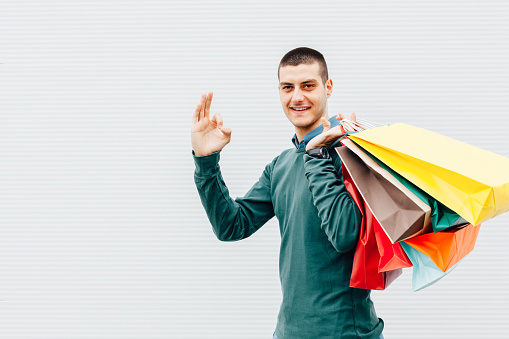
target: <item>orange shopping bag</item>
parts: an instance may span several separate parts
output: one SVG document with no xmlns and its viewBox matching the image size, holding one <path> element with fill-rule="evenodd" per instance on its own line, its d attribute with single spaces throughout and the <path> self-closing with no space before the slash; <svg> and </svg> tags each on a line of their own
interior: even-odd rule
<svg viewBox="0 0 509 339">
<path fill-rule="evenodd" d="M 473 250 L 480 228 L 480 224 L 476 226 L 469 224 L 466 226 L 452 230 L 433 233 L 429 233 L 405 240 L 404 242 L 422 253 L 426 254 L 443 272 L 445 272 Z"/>
</svg>

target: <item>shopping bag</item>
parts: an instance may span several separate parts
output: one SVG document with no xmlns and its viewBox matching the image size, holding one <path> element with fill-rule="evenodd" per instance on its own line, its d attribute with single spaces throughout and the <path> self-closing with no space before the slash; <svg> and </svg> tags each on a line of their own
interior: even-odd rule
<svg viewBox="0 0 509 339">
<path fill-rule="evenodd" d="M 350 283 L 350 287 L 379 290 L 382 290 L 389 286 L 402 272 L 401 268 L 385 272 L 379 272 L 380 252 L 379 252 L 373 227 L 373 224 L 376 220 L 364 205 L 362 197 L 355 187 L 351 178 L 346 168 L 342 166 L 343 181 L 348 191 L 361 212 L 362 216 L 359 239 L 355 249 Z"/>
<path fill-rule="evenodd" d="M 367 206 L 375 217 L 393 243 L 421 234 L 432 232 L 430 217 L 431 211 L 430 207 L 388 172 L 375 162 L 350 140 L 345 139 L 341 142 L 348 147 L 337 147 L 336 151 L 340 157 L 342 166 L 346 167 L 355 185 Z"/>
<path fill-rule="evenodd" d="M 467 220 L 471 224 L 476 225 L 509 210 L 509 159 L 453 139 L 419 128 L 399 123 L 392 125 L 370 129 L 350 135 L 349 138 L 395 171 Z"/>
<path fill-rule="evenodd" d="M 407 244 L 401 241 L 401 245 L 407 255 L 413 264 L 412 285 L 413 292 L 418 291 L 435 283 L 451 272 L 459 263 L 459 262 L 454 265 L 445 272 L 438 268 L 431 258 Z"/>
<path fill-rule="evenodd" d="M 425 234 L 420 236 L 405 240 L 405 243 L 422 253 L 428 256 L 435 264 L 439 268 L 444 272 L 453 266 L 469 253 L 473 250 L 480 229 L 480 225 L 474 226 L 470 224 L 469 225 L 448 231 Z"/>
<path fill-rule="evenodd" d="M 392 243 L 387 235 L 375 218 L 373 224 L 373 228 L 378 249 L 380 257 L 378 267 L 378 272 L 389 272 L 401 268 L 411 267 L 412 263 L 411 262 L 402 248 L 400 243 Z"/>
<path fill-rule="evenodd" d="M 431 216 L 431 223 L 433 228 L 433 232 L 438 232 L 457 227 L 462 226 L 469 224 L 467 220 L 460 216 L 456 213 L 424 192 L 420 191 L 427 197 L 427 199 L 432 211 Z"/>
<path fill-rule="evenodd" d="M 397 180 L 428 206 L 431 211 L 430 219 L 433 232 L 439 232 L 454 226 L 459 226 L 468 224 L 468 222 L 456 213 L 442 204 L 425 192 L 398 174 L 368 152 L 364 150 L 349 139 L 345 139 L 341 142 L 362 159 L 368 166 L 374 161 L 378 166 L 382 168 L 381 170 L 374 166 L 371 166 L 373 170 L 380 172 L 385 176 L 390 175 L 392 178 Z M 429 229 L 426 223 L 422 233 L 428 233 Z M 389 174 L 383 174 L 385 170 Z"/>
</svg>

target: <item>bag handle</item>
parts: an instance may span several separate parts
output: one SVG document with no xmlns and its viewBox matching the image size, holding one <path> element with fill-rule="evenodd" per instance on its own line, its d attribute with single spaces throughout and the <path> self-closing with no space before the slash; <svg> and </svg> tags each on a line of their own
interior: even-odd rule
<svg viewBox="0 0 509 339">
<path fill-rule="evenodd" d="M 344 119 L 340 120 L 341 124 L 341 130 L 345 135 L 345 132 L 359 132 L 364 130 L 379 127 L 384 125 L 382 124 L 362 119 L 358 119 L 355 121 L 348 119 Z"/>
</svg>

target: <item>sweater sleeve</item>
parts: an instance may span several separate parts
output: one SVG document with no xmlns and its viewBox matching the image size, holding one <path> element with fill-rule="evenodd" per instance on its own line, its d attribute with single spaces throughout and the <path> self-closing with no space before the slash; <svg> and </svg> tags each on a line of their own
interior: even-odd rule
<svg viewBox="0 0 509 339">
<path fill-rule="evenodd" d="M 195 166 L 194 180 L 201 200 L 213 229 L 214 233 L 220 241 L 231 241 L 240 240 L 249 237 L 274 216 L 274 212 L 271 197 L 271 176 L 273 167 L 277 158 L 271 163 L 267 165 L 260 178 L 247 193 L 244 197 L 232 199 L 222 177 L 219 166 L 220 151 L 206 156 L 200 157 L 194 156 Z"/>
<path fill-rule="evenodd" d="M 308 180 L 308 185 L 313 197 L 314 204 L 318 210 L 318 214 L 322 221 L 321 227 L 327 235 L 329 240 L 338 252 L 347 252 L 355 248 L 359 235 L 362 216 L 355 203 L 348 192 L 342 180 L 341 161 L 334 148 L 339 145 L 335 144 L 329 150 L 332 159 L 318 159 L 305 154 L 305 174 Z"/>
</svg>

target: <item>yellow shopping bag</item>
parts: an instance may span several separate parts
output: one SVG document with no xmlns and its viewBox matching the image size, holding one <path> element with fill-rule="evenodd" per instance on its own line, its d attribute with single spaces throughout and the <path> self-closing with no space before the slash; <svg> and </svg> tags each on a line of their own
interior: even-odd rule
<svg viewBox="0 0 509 339">
<path fill-rule="evenodd" d="M 404 124 L 400 123 L 392 125 L 374 128 L 350 135 L 349 138 L 402 176 L 457 213 L 472 224 L 476 225 L 505 212 L 509 211 L 509 158 L 505 157 L 427 130 Z"/>
</svg>

